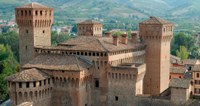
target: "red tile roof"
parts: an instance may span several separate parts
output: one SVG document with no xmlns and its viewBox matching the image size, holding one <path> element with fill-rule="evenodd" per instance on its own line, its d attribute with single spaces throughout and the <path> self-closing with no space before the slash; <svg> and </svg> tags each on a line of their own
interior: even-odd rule
<svg viewBox="0 0 200 106">
<path fill-rule="evenodd" d="M 41 4 L 34 2 L 29 4 L 27 4 L 16 8 L 51 8 L 46 6 L 45 6 Z"/>
<path fill-rule="evenodd" d="M 169 24 L 174 24 L 168 21 L 157 17 L 151 16 L 150 19 L 144 21 L 139 24 L 156 24 L 160 25 Z"/>
<path fill-rule="evenodd" d="M 22 71 L 17 73 L 6 78 L 6 80 L 16 82 L 25 82 L 38 81 L 50 78 L 51 77 L 47 74 L 34 68 L 25 70 Z"/>
<path fill-rule="evenodd" d="M 91 51 L 108 52 L 115 51 L 128 50 L 133 49 L 137 49 L 139 47 L 145 47 L 145 44 L 143 44 L 139 42 L 133 42 L 130 40 L 129 39 L 127 44 L 123 44 L 119 38 L 119 42 L 118 46 L 114 45 L 113 42 L 113 38 L 111 37 L 101 37 L 89 36 L 91 37 L 85 36 L 78 36 L 75 38 L 71 39 L 66 42 L 59 44 L 59 46 L 58 47 L 54 47 L 54 49 L 58 48 L 68 50 L 74 50 Z M 47 48 L 52 48 L 50 47 L 46 47 Z M 45 48 L 45 47 L 41 47 L 41 48 Z"/>
<path fill-rule="evenodd" d="M 85 60 L 74 55 L 69 55 L 71 56 L 66 55 L 50 54 L 43 54 L 45 55 L 40 55 L 35 58 L 31 61 L 23 66 L 23 68 L 35 68 L 40 69 L 57 70 L 61 70 L 72 71 L 76 71 L 87 70 L 91 65 L 90 63 Z"/>
</svg>

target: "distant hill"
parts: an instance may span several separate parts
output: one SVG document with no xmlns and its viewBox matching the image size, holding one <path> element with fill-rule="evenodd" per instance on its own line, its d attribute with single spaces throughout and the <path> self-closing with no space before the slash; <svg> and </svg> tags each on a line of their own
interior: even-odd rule
<svg viewBox="0 0 200 106">
<path fill-rule="evenodd" d="M 169 20 L 182 23 L 184 21 L 194 23 L 193 21 L 199 21 L 200 19 L 200 8 L 199 3 L 200 5 L 200 0 L 1 0 L 0 3 L 0 17 L 8 19 L 8 18 L 12 18 L 14 13 L 14 8 L 17 6 L 32 2 L 38 2 L 44 5 L 54 7 L 55 11 L 55 16 L 56 20 L 65 20 L 71 18 L 103 18 L 107 17 L 114 18 L 131 18 L 135 17 L 138 19 L 142 19 L 152 15 L 161 17 L 169 19 Z"/>
<path fill-rule="evenodd" d="M 20 5 L 31 2 L 38 2 L 43 4 L 46 5 L 54 7 L 56 10 L 56 14 L 58 15 L 62 15 L 62 14 L 66 15 L 82 17 L 95 16 L 110 16 L 127 17 L 131 15 L 135 15 L 139 17 L 144 17 L 149 15 L 164 16 L 168 15 L 177 16 L 188 16 L 186 15 L 199 16 L 200 14 L 200 8 L 199 3 L 200 5 L 200 0 L 1 0 L 0 3 L 1 7 L 0 8 L 0 12 L 5 11 L 2 9 L 10 10 L 19 5 Z M 7 13 L 3 12 L 4 16 L 5 15 Z"/>
</svg>

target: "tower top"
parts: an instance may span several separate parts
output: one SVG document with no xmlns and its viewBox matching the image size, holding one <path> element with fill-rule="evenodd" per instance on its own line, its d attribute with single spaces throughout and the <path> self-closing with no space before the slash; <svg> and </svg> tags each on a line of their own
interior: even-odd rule
<svg viewBox="0 0 200 106">
<path fill-rule="evenodd" d="M 36 9 L 44 8 L 49 9 L 50 7 L 45 6 L 36 2 L 34 2 L 27 4 L 16 8 L 16 9 L 29 8 L 38 8 Z"/>
<path fill-rule="evenodd" d="M 77 24 L 98 24 L 102 25 L 102 24 L 96 21 L 92 20 L 87 20 L 83 21 Z"/>
<path fill-rule="evenodd" d="M 158 25 L 164 25 L 169 24 L 173 25 L 173 23 L 163 19 L 157 17 L 151 16 L 149 16 L 151 17 L 147 20 L 140 23 L 141 24 L 145 24 Z"/>
</svg>

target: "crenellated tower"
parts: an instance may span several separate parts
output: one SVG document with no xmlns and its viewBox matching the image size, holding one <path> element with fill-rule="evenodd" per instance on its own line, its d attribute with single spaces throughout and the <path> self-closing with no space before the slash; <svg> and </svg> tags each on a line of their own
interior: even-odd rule
<svg viewBox="0 0 200 106">
<path fill-rule="evenodd" d="M 28 62 L 34 58 L 34 47 L 37 46 L 51 46 L 51 27 L 53 20 L 53 8 L 50 8 L 37 3 L 33 3 L 18 7 L 15 10 L 16 21 L 19 27 L 19 46 L 20 64 L 21 66 Z"/>
<path fill-rule="evenodd" d="M 92 20 L 86 20 L 77 24 L 77 32 L 78 36 L 95 36 L 102 37 L 103 27 L 104 26 L 100 23 Z"/>
<path fill-rule="evenodd" d="M 169 81 L 170 63 L 170 44 L 173 34 L 173 25 L 172 23 L 162 19 L 155 17 L 150 17 L 150 19 L 140 23 L 139 26 L 139 31 L 141 38 L 145 41 L 147 45 L 145 61 L 147 66 L 146 67 L 146 74 L 144 78 L 144 94 L 158 95 L 162 92 L 168 88 Z"/>
</svg>

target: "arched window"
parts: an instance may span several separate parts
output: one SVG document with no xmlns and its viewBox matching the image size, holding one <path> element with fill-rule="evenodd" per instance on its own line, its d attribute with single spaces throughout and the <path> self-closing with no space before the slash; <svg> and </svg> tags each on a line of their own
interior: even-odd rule
<svg viewBox="0 0 200 106">
<path fill-rule="evenodd" d="M 35 15 L 37 16 L 38 15 L 38 11 L 35 11 Z"/>
<path fill-rule="evenodd" d="M 23 10 L 21 10 L 21 16 L 23 16 Z"/>
<path fill-rule="evenodd" d="M 29 94 L 31 99 L 33 99 L 33 92 L 31 90 L 30 94 Z"/>
<path fill-rule="evenodd" d="M 20 91 L 19 93 L 18 96 L 19 94 L 19 99 L 22 99 L 22 93 Z"/>
<path fill-rule="evenodd" d="M 199 73 L 198 74 L 197 72 L 196 77 L 199 78 Z"/>
<path fill-rule="evenodd" d="M 27 11 L 25 9 L 25 16 L 27 16 Z"/>
<path fill-rule="evenodd" d="M 166 32 L 166 28 L 164 28 L 163 31 Z"/>
<path fill-rule="evenodd" d="M 29 15 L 31 15 L 31 11 L 29 9 Z"/>
<path fill-rule="evenodd" d="M 39 99 L 41 96 L 41 91 L 39 91 Z"/>
<path fill-rule="evenodd" d="M 36 90 L 35 93 L 35 98 L 37 98 L 37 94 L 38 95 Z"/>
<path fill-rule="evenodd" d="M 24 94 L 24 97 L 27 101 L 28 97 L 28 93 L 26 91 Z"/>
<path fill-rule="evenodd" d="M 40 15 L 42 16 L 42 11 L 40 11 Z"/>
</svg>

